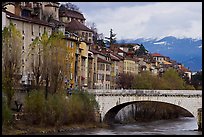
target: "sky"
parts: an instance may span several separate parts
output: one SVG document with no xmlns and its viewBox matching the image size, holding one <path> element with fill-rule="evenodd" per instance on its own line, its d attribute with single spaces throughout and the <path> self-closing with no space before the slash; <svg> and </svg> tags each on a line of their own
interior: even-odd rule
<svg viewBox="0 0 204 137">
<path fill-rule="evenodd" d="M 105 37 L 109 37 L 110 29 L 112 28 L 114 33 L 116 33 L 117 40 L 124 39 L 150 38 L 162 38 L 166 36 L 175 36 L 179 38 L 187 37 L 190 38 L 195 38 L 202 39 L 202 2 L 70 2 L 73 4 L 77 5 L 82 13 L 86 19 L 87 24 L 95 23 L 98 33 L 103 33 Z"/>
</svg>

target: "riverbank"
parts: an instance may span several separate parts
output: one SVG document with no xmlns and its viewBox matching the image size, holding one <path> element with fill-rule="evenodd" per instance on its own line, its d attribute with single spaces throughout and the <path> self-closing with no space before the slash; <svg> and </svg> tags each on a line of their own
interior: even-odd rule
<svg viewBox="0 0 204 137">
<path fill-rule="evenodd" d="M 105 128 L 109 127 L 109 126 L 103 123 L 85 123 L 79 124 L 81 123 L 75 124 L 65 125 L 57 127 L 49 126 L 48 128 L 48 126 L 32 125 L 27 125 L 21 121 L 22 122 L 17 122 L 11 126 L 2 128 L 2 135 L 39 135 L 54 134 L 62 132 L 75 132 L 79 131 L 80 132 L 84 130 L 96 128 Z"/>
</svg>

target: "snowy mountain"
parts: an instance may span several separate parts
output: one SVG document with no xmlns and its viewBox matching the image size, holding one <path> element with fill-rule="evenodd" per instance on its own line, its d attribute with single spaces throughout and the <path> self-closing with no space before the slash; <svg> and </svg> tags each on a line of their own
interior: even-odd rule
<svg viewBox="0 0 204 137">
<path fill-rule="evenodd" d="M 183 38 L 177 38 L 172 36 L 168 36 L 160 39 L 155 39 L 147 38 L 149 39 L 141 38 L 133 40 L 128 39 L 128 40 L 122 39 L 124 40 L 118 40 L 117 43 L 130 43 L 134 44 L 138 43 L 139 44 L 143 44 L 145 48 L 150 52 L 148 53 L 154 53 L 156 52 L 169 57 L 174 60 L 175 60 L 179 63 L 185 64 L 183 65 L 188 68 L 192 71 L 200 71 L 202 68 L 202 41 L 201 39 Z"/>
</svg>

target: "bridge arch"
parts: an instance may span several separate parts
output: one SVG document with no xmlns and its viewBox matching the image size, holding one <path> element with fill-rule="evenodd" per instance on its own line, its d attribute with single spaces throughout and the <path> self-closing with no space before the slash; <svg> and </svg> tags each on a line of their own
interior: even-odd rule
<svg viewBox="0 0 204 137">
<path fill-rule="evenodd" d="M 99 106 L 99 110 L 101 122 L 102 121 L 112 117 L 114 113 L 107 112 L 109 111 L 109 110 L 113 112 L 114 109 L 116 114 L 117 111 L 119 111 L 119 107 L 123 108 L 125 106 L 134 101 L 158 101 L 172 104 L 177 105 L 187 110 L 196 118 L 197 122 L 198 123 L 202 123 L 202 116 L 201 114 L 199 118 L 198 115 L 198 109 L 203 107 L 202 106 L 202 90 L 104 90 L 92 89 L 94 90 L 89 90 L 89 92 L 94 94 L 97 102 L 98 102 Z M 106 119 L 105 117 L 106 114 Z"/>
<path fill-rule="evenodd" d="M 160 103 L 172 105 L 172 106 L 177 107 L 180 109 L 185 111 L 189 113 L 189 115 L 192 115 L 190 116 L 195 117 L 190 111 L 185 108 L 181 107 L 181 106 L 170 103 L 158 101 L 130 101 L 132 102 L 127 102 L 113 106 L 112 108 L 108 110 L 106 114 L 104 116 L 103 121 L 106 123 L 112 123 L 115 118 L 115 117 L 121 109 L 125 108 L 126 106 L 140 102 L 151 102 Z"/>
</svg>

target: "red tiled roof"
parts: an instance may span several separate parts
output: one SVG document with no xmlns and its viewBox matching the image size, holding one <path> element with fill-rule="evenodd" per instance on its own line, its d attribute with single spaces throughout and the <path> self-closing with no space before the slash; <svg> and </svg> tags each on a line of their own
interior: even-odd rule
<svg viewBox="0 0 204 137">
<path fill-rule="evenodd" d="M 189 70 L 183 66 L 181 66 L 180 70 L 184 72 L 190 72 L 190 70 Z"/>
<path fill-rule="evenodd" d="M 96 50 L 92 49 L 89 50 L 95 54 L 100 54 L 100 52 Z"/>
<path fill-rule="evenodd" d="M 97 62 L 106 63 L 110 64 L 112 63 L 108 61 L 98 57 Z"/>
<path fill-rule="evenodd" d="M 117 61 L 121 61 L 120 60 L 117 56 L 116 58 L 111 52 L 110 56 L 111 60 Z"/>
<path fill-rule="evenodd" d="M 71 31 L 81 31 L 79 30 L 83 31 L 86 31 L 93 32 L 93 31 L 80 22 L 76 20 L 72 19 L 74 20 L 70 20 L 72 21 L 66 24 L 66 30 Z"/>
<path fill-rule="evenodd" d="M 124 58 L 124 57 L 118 54 L 113 52 L 112 54 L 119 58 L 121 60 L 125 59 Z"/>
<path fill-rule="evenodd" d="M 127 56 L 123 59 L 135 61 L 136 60 L 128 56 Z"/>
<path fill-rule="evenodd" d="M 71 17 L 79 19 L 85 20 L 84 16 L 82 15 L 84 14 L 82 14 L 77 11 L 71 10 L 67 10 L 65 11 L 61 11 L 59 15 L 61 17 Z"/>
<path fill-rule="evenodd" d="M 164 56 L 158 53 L 157 53 L 150 54 L 154 57 L 164 57 Z"/>
</svg>

